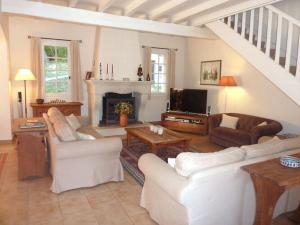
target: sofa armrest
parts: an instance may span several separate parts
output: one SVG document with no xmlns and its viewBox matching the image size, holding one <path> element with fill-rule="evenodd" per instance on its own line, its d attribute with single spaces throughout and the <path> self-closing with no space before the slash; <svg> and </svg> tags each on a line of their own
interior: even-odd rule
<svg viewBox="0 0 300 225">
<path fill-rule="evenodd" d="M 222 120 L 222 114 L 213 114 L 215 115 L 210 115 L 209 118 L 209 134 L 211 130 L 217 127 L 219 127 Z"/>
<path fill-rule="evenodd" d="M 270 136 L 275 135 L 282 130 L 282 125 L 279 123 L 275 121 L 272 122 L 266 125 L 262 126 L 256 126 L 251 129 L 251 144 L 256 144 L 261 136 Z"/>
<path fill-rule="evenodd" d="M 178 175 L 174 169 L 165 162 L 155 155 L 151 153 L 148 153 L 141 156 L 138 162 L 138 166 L 140 170 L 144 173 L 145 177 L 145 182 L 153 182 L 157 185 L 167 193 L 175 200 L 180 203 L 184 201 L 182 200 L 184 190 L 188 184 L 188 179 L 182 176 Z"/>
<path fill-rule="evenodd" d="M 114 156 L 119 155 L 122 149 L 122 142 L 120 138 L 113 137 L 115 138 L 105 138 L 93 140 L 78 141 L 66 142 L 59 142 L 61 143 L 56 145 L 56 155 L 57 159 L 79 158 L 80 157 L 92 155 L 102 154 L 109 157 L 110 155 L 114 157 Z"/>
</svg>

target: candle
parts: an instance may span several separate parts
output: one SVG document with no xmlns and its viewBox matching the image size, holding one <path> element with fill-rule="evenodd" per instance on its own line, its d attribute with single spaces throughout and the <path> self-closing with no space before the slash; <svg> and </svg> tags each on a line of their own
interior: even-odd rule
<svg viewBox="0 0 300 225">
<path fill-rule="evenodd" d="M 113 72 L 113 63 L 112 65 L 112 74 Z"/>
<path fill-rule="evenodd" d="M 107 65 L 107 75 L 108 73 L 108 63 Z"/>
</svg>

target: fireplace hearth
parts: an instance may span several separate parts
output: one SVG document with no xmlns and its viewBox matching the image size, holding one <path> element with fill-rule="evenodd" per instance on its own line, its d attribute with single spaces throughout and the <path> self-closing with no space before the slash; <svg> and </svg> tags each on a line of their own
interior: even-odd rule
<svg viewBox="0 0 300 225">
<path fill-rule="evenodd" d="M 133 105 L 133 113 L 129 115 L 128 114 L 128 119 L 129 123 L 136 122 L 136 111 L 135 107 L 136 107 L 135 101 L 135 97 L 133 97 L 133 93 L 122 94 L 111 92 L 107 92 L 103 97 L 103 105 L 102 110 L 103 108 L 102 116 L 102 120 L 100 121 L 100 125 L 115 124 L 119 123 L 119 114 L 115 112 L 115 105 L 121 102 L 127 102 Z"/>
</svg>

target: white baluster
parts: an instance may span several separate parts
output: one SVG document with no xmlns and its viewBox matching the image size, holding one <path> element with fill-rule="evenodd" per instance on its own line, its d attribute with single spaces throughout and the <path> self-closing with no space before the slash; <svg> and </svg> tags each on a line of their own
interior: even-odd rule
<svg viewBox="0 0 300 225">
<path fill-rule="evenodd" d="M 241 34 L 243 38 L 245 38 L 246 24 L 246 12 L 243 12 L 242 21 L 242 33 Z"/>
<path fill-rule="evenodd" d="M 282 16 L 278 14 L 278 22 L 277 31 L 276 46 L 275 61 L 278 65 L 279 64 L 280 58 L 281 44 L 282 32 L 281 34 L 282 28 Z"/>
<path fill-rule="evenodd" d="M 237 33 L 238 31 L 238 14 L 235 15 L 235 20 L 234 29 Z"/>
<path fill-rule="evenodd" d="M 250 16 L 250 28 L 249 37 L 249 41 L 252 45 L 253 43 L 253 37 L 254 23 L 254 11 L 252 8 Z"/>
<path fill-rule="evenodd" d="M 228 24 L 227 24 L 230 28 L 231 26 L 231 16 L 228 16 Z"/>
<path fill-rule="evenodd" d="M 288 24 L 287 43 L 286 60 L 285 65 L 285 69 L 288 73 L 290 70 L 291 53 L 292 48 L 292 44 L 293 30 L 293 23 L 290 22 L 290 20 Z"/>
<path fill-rule="evenodd" d="M 257 47 L 260 51 L 261 48 L 262 34 L 263 21 L 264 13 L 263 15 L 264 11 L 264 9 L 262 6 L 259 10 L 259 16 L 258 31 L 257 43 Z"/>
<path fill-rule="evenodd" d="M 271 34 L 272 28 L 273 13 L 269 8 L 268 10 L 268 20 L 267 35 L 266 50 L 265 54 L 268 56 L 270 56 L 271 38 L 272 32 Z"/>
<path fill-rule="evenodd" d="M 296 77 L 300 82 L 300 36 L 299 34 L 298 49 L 297 62 L 296 73 Z"/>
</svg>

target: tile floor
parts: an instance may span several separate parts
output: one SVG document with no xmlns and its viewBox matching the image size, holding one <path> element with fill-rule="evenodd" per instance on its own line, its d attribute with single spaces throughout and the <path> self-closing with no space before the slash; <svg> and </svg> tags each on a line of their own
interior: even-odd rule
<svg viewBox="0 0 300 225">
<path fill-rule="evenodd" d="M 49 191 L 51 181 L 51 177 L 42 178 L 33 180 L 21 181 L 17 180 L 17 160 L 15 148 L 13 144 L 0 145 L 0 152 L 8 152 L 9 155 L 4 167 L 4 170 L 0 179 L 0 225 L 155 225 L 156 223 L 152 221 L 147 213 L 143 208 L 139 207 L 139 200 L 141 192 L 141 188 L 129 174 L 125 173 L 125 182 L 103 184 L 93 188 L 85 188 L 69 191 L 58 195 Z"/>
</svg>

